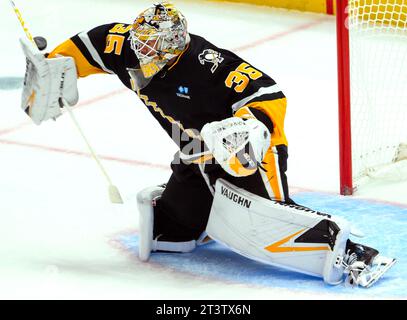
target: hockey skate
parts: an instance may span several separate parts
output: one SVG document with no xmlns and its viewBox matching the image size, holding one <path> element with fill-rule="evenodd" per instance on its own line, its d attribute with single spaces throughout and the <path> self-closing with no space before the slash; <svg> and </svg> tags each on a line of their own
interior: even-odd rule
<svg viewBox="0 0 407 320">
<path fill-rule="evenodd" d="M 341 264 L 344 268 L 344 273 L 346 276 L 345 281 L 345 285 L 353 287 L 361 286 L 362 287 L 368 288 L 381 278 L 385 272 L 391 268 L 395 263 L 397 259 L 381 256 L 377 250 L 364 245 L 354 243 L 348 240 L 345 256 L 341 258 Z"/>
</svg>

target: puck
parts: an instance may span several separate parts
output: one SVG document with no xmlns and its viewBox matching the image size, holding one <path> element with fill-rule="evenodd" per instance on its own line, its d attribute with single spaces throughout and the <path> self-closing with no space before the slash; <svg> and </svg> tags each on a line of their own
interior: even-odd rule
<svg viewBox="0 0 407 320">
<path fill-rule="evenodd" d="M 39 36 L 35 36 L 37 37 L 34 37 L 34 41 L 40 51 L 45 49 L 47 46 L 47 40 L 43 37 Z"/>
</svg>

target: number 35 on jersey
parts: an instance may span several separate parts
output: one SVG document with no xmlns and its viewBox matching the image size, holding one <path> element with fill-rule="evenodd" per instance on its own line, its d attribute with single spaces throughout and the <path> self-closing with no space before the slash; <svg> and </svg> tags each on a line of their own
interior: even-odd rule
<svg viewBox="0 0 407 320">
<path fill-rule="evenodd" d="M 239 93 L 243 92 L 251 80 L 256 80 L 264 75 L 259 71 L 255 69 L 248 64 L 243 62 L 233 71 L 231 71 L 225 81 L 225 85 L 229 88 L 234 87 L 234 90 Z"/>
</svg>

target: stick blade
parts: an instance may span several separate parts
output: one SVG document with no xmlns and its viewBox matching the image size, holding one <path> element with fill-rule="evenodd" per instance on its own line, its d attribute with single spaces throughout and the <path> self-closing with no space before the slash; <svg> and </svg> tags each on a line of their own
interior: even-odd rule
<svg viewBox="0 0 407 320">
<path fill-rule="evenodd" d="M 123 204 L 123 201 L 119 191 L 117 187 L 113 185 L 110 185 L 109 188 L 109 197 L 111 202 L 114 203 L 119 204 Z"/>
</svg>

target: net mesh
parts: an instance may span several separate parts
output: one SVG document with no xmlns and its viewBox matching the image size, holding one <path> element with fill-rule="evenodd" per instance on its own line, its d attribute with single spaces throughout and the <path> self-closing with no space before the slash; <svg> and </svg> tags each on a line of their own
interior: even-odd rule
<svg viewBox="0 0 407 320">
<path fill-rule="evenodd" d="M 350 42 L 350 53 L 352 132 L 352 156 L 353 178 L 356 188 L 367 177 L 381 177 L 380 172 L 386 172 L 385 176 L 400 179 L 406 179 L 407 175 L 401 175 L 399 169 L 394 173 L 389 173 L 389 165 L 398 161 L 397 168 L 400 168 L 401 161 L 407 163 L 406 157 L 400 156 L 405 153 L 407 140 L 407 0 L 350 0 L 348 9 L 349 13 L 348 22 Z"/>
</svg>

